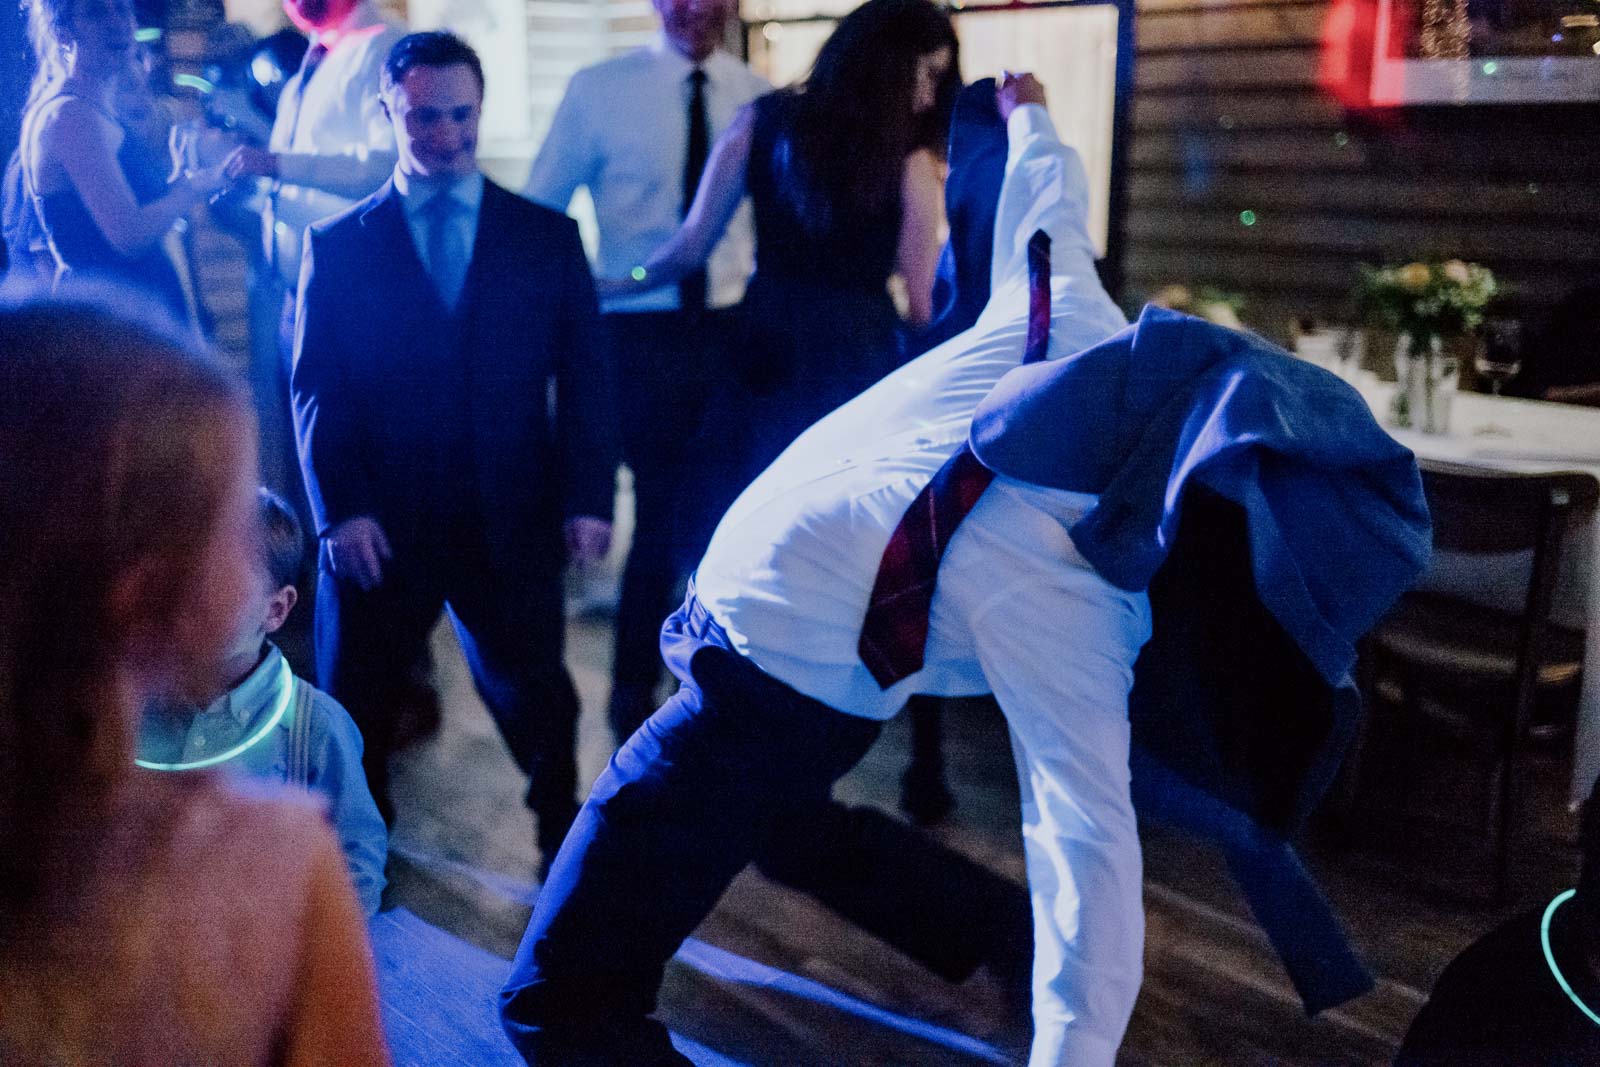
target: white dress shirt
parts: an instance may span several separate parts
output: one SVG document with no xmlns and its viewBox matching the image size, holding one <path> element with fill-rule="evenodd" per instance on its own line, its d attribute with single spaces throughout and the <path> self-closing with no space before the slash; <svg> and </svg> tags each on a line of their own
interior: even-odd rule
<svg viewBox="0 0 1600 1067">
<path fill-rule="evenodd" d="M 1138 991 L 1142 958 L 1141 860 L 1129 792 L 1127 700 L 1134 661 L 1150 630 L 1148 597 L 1112 587 L 1079 555 L 1066 530 L 1095 498 L 997 477 L 955 533 L 939 568 L 923 670 L 882 691 L 859 658 L 857 644 L 880 560 L 893 530 L 917 494 L 968 436 L 972 411 L 1003 374 L 1020 365 L 1028 327 L 1027 239 L 1038 228 L 1050 234 L 1053 302 L 1048 358 L 1066 357 L 1103 340 L 1127 322 L 1099 285 L 1086 226 L 1087 181 L 1077 153 L 1061 144 L 1043 107 L 1016 108 L 1009 121 L 1009 153 L 997 220 L 990 303 L 972 328 L 907 365 L 810 428 L 746 490 L 724 517 L 695 576 L 697 593 L 740 652 L 772 676 L 840 711 L 875 718 L 890 718 L 913 692 L 946 695 L 994 693 L 1010 725 L 1019 768 L 1027 865 L 1036 916 L 1033 1064 L 1111 1065 Z"/>
<path fill-rule="evenodd" d="M 315 70 L 308 86 L 302 87 L 299 72 L 289 78 L 280 97 L 268 146 L 278 157 L 278 178 L 273 191 L 273 211 L 268 213 L 268 247 L 281 280 L 292 290 L 298 280 L 302 236 L 307 225 L 339 212 L 378 189 L 394 169 L 396 161 L 394 134 L 379 97 L 380 73 L 391 47 L 406 33 L 404 27 L 385 18 L 371 0 L 361 0 L 339 26 L 313 34 L 311 45 L 324 44 L 330 49 Z"/>
<path fill-rule="evenodd" d="M 577 189 L 586 185 L 593 199 L 599 232 L 597 276 L 623 277 L 675 234 L 682 220 L 684 179 L 688 148 L 689 74 L 695 67 L 659 33 L 653 43 L 579 71 L 573 76 L 532 167 L 523 195 L 564 212 Z M 719 309 L 739 302 L 754 261 L 753 225 L 748 202 L 742 204 L 708 259 L 707 305 Z M 705 105 L 713 143 L 728 126 L 740 108 L 771 89 L 771 85 L 729 54 L 716 50 L 700 67 L 706 72 Z M 658 311 L 678 308 L 678 289 L 668 286 L 640 294 L 609 298 L 602 303 L 602 311 Z"/>
<path fill-rule="evenodd" d="M 448 225 L 455 231 L 444 246 L 460 259 L 447 266 L 458 281 L 464 278 L 473 254 L 485 180 L 481 172 L 447 182 L 429 181 L 412 177 L 397 166 L 394 172 L 395 187 L 418 255 L 430 276 L 436 279 L 443 265 L 429 262 L 431 220 L 428 216 L 427 206 L 440 196 L 452 197 L 459 207 L 450 218 Z"/>
</svg>

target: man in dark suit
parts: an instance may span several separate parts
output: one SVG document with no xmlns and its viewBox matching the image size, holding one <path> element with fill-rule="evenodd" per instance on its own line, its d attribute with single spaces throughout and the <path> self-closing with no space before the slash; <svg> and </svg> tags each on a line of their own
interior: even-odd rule
<svg viewBox="0 0 1600 1067">
<path fill-rule="evenodd" d="M 372 196 L 309 231 L 300 281 L 293 391 L 299 445 L 321 548 L 315 637 L 322 686 L 348 707 L 366 737 L 366 773 L 388 817 L 387 761 L 393 746 L 391 694 L 419 655 L 441 608 L 447 606 L 477 686 L 512 754 L 531 780 L 527 801 L 539 819 L 538 846 L 548 864 L 575 814 L 574 731 L 578 700 L 562 660 L 561 575 L 564 559 L 597 560 L 608 548 L 616 455 L 609 380 L 593 349 L 598 305 L 575 223 L 557 212 L 533 205 L 483 179 L 475 157 L 484 78 L 477 54 L 450 33 L 420 33 L 398 41 L 383 68 L 383 101 L 396 132 L 399 162 L 392 180 Z"/>
</svg>

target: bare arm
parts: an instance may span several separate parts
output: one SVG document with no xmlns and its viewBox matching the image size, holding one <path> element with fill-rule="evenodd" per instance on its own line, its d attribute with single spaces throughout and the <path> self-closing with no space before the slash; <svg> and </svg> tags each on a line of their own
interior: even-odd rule
<svg viewBox="0 0 1600 1067">
<path fill-rule="evenodd" d="M 745 174 L 750 151 L 753 128 L 753 112 L 747 107 L 742 109 L 713 147 L 690 211 L 677 232 L 643 264 L 644 278 L 606 279 L 597 287 L 603 295 L 633 294 L 673 284 L 705 263 L 745 195 Z"/>
<path fill-rule="evenodd" d="M 1545 391 L 1543 397 L 1545 401 L 1590 406 L 1600 406 L 1600 383 L 1589 383 L 1580 385 L 1551 387 Z"/>
<path fill-rule="evenodd" d="M 137 201 L 117 161 L 117 130 L 111 121 L 88 104 L 75 100 L 64 100 L 38 128 L 38 159 L 57 164 L 84 204 L 92 220 L 113 249 L 123 256 L 134 256 L 158 243 L 178 219 L 224 183 L 220 166 L 211 168 L 177 179 L 163 197 L 142 205 Z"/>
<path fill-rule="evenodd" d="M 942 168 L 937 158 L 928 150 L 920 149 L 906 159 L 902 181 L 902 213 L 897 255 L 897 272 L 905 284 L 908 300 L 907 321 L 916 328 L 926 325 L 932 318 L 932 291 L 940 251 L 939 232 L 944 213 Z"/>
</svg>

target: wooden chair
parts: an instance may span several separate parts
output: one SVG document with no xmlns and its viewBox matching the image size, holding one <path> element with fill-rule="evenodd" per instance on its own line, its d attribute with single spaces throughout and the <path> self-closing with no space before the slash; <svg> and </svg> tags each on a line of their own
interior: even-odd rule
<svg viewBox="0 0 1600 1067">
<path fill-rule="evenodd" d="M 1410 592 L 1366 639 L 1366 681 L 1373 705 L 1395 704 L 1400 719 L 1397 740 L 1411 755 L 1422 728 L 1443 728 L 1456 736 L 1474 738 L 1489 750 L 1485 831 L 1492 850 L 1494 899 L 1501 902 L 1506 894 L 1509 841 L 1520 801 L 1522 752 L 1538 697 L 1566 689 L 1575 691 L 1581 680 L 1584 634 L 1552 623 L 1549 616 L 1563 544 L 1574 523 L 1595 506 L 1600 487 L 1593 475 L 1577 472 L 1523 474 L 1423 461 L 1420 465 L 1432 519 L 1435 551 L 1486 557 L 1531 553 L 1526 596 L 1498 610 L 1443 594 Z M 1402 773 L 1399 781 L 1404 790 L 1416 776 Z"/>
</svg>

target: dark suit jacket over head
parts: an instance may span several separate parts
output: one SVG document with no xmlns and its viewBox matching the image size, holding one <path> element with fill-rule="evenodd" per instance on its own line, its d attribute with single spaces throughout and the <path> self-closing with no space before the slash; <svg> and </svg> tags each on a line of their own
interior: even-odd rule
<svg viewBox="0 0 1600 1067">
<path fill-rule="evenodd" d="M 1350 951 L 1335 918 L 1287 841 L 1325 791 L 1357 723 L 1360 701 L 1351 677 L 1356 641 L 1421 573 L 1430 553 L 1430 524 L 1413 455 L 1379 428 L 1362 398 L 1343 381 L 1255 337 L 1151 306 L 1133 326 L 1075 357 L 1021 367 L 1004 378 L 975 413 L 970 440 L 980 461 L 1001 474 L 1044 486 L 1097 494 L 1100 499 L 1069 532 L 1076 546 L 1104 577 L 1123 588 L 1149 590 L 1153 633 L 1137 661 L 1129 703 L 1134 801 L 1141 814 L 1219 843 L 1311 1013 L 1371 988 L 1371 976 Z"/>
<path fill-rule="evenodd" d="M 1379 428 L 1362 398 L 1344 382 L 1258 338 L 1150 306 L 1133 326 L 1072 358 L 1022 367 L 1006 376 L 976 411 L 970 437 L 978 459 L 999 473 L 1037 484 L 1099 495 L 1099 501 L 1070 531 L 1075 545 L 1103 576 L 1124 589 L 1149 589 L 1153 633 L 1135 666 L 1131 703 L 1133 799 L 1140 814 L 1220 844 L 1311 1013 L 1365 991 L 1372 983 L 1288 840 L 1322 795 L 1357 724 L 1360 701 L 1351 677 L 1356 641 L 1420 574 L 1430 554 L 1430 524 L 1413 455 Z"/>
</svg>

